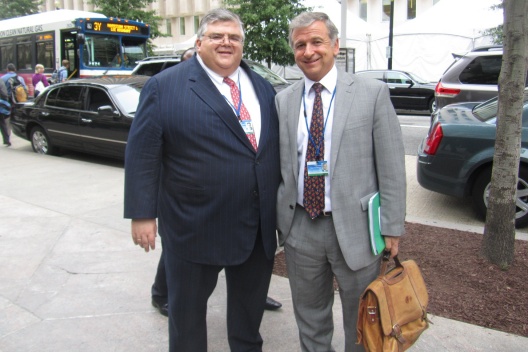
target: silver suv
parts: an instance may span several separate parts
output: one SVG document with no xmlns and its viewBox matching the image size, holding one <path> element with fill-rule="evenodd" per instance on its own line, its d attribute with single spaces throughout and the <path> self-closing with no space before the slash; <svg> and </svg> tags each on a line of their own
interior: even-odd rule
<svg viewBox="0 0 528 352">
<path fill-rule="evenodd" d="M 455 55 L 455 60 L 445 72 L 438 83 L 435 90 L 436 108 L 439 109 L 449 104 L 464 102 L 478 102 L 490 99 L 498 95 L 498 78 L 500 73 L 502 62 L 502 48 L 490 47 L 483 51 L 477 49 L 462 56 Z"/>
</svg>

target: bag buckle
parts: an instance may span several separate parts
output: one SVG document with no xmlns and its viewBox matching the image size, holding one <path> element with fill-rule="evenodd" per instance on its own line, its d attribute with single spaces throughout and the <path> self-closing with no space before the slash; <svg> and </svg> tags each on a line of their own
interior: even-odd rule
<svg viewBox="0 0 528 352">
<path fill-rule="evenodd" d="M 402 332 L 400 327 L 398 324 L 394 324 L 391 335 L 397 339 L 401 344 L 404 344 L 406 341 L 402 334 Z"/>
</svg>

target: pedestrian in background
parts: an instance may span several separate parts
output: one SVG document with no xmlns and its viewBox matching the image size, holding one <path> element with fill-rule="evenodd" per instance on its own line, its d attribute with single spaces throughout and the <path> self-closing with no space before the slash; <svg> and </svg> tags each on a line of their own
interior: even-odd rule
<svg viewBox="0 0 528 352">
<path fill-rule="evenodd" d="M 280 180 L 278 138 L 278 121 L 274 103 L 275 92 L 271 84 L 250 69 L 242 60 L 244 36 L 243 27 L 238 16 L 225 9 L 214 9 L 203 17 L 198 30 L 196 43 L 197 55 L 152 77 L 142 89 L 139 105 L 130 131 L 125 157 L 125 217 L 132 219 L 132 240 L 146 251 L 154 248 L 157 228 L 163 239 L 169 298 L 169 351 L 207 352 L 207 302 L 216 285 L 220 271 L 224 269 L 227 289 L 227 334 L 231 351 L 261 351 L 263 342 L 259 331 L 270 281 L 276 247 L 276 196 Z"/>
<path fill-rule="evenodd" d="M 32 77 L 32 83 L 34 87 L 34 97 L 37 97 L 39 93 L 49 86 L 49 83 L 46 77 L 43 73 L 44 73 L 44 66 L 38 63 L 35 67 L 35 73 Z"/>
<path fill-rule="evenodd" d="M 11 105 L 9 101 L 6 85 L 3 80 L 0 80 L 0 131 L 2 135 L 3 140 L 3 144 L 8 147 L 11 146 L 10 137 L 10 132 L 8 128 L 7 121 L 9 117 L 10 113 Z"/>
<path fill-rule="evenodd" d="M 387 85 L 376 80 L 367 79 L 340 71 L 335 67 L 335 58 L 339 51 L 338 30 L 325 13 L 305 12 L 294 18 L 290 24 L 289 40 L 298 66 L 304 74 L 304 79 L 280 92 L 276 98 L 280 124 L 280 147 L 282 180 L 278 193 L 278 224 L 279 240 L 284 246 L 289 280 L 302 351 L 333 351 L 332 344 L 333 327 L 332 309 L 334 298 L 333 278 L 337 279 L 342 306 L 345 335 L 345 351 L 362 351 L 362 346 L 356 344 L 356 327 L 360 294 L 379 275 L 380 257 L 372 254 L 369 241 L 367 208 L 370 197 L 379 191 L 381 197 L 381 224 L 387 248 L 393 257 L 398 251 L 399 236 L 404 232 L 406 189 L 403 145 L 400 125 L 391 103 Z"/>
</svg>

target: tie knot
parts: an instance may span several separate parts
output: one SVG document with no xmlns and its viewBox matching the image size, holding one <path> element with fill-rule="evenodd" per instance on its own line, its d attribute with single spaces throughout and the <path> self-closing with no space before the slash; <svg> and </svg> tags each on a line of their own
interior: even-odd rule
<svg viewBox="0 0 528 352">
<path fill-rule="evenodd" d="M 316 93 L 316 94 L 320 94 L 322 91 L 324 87 L 321 83 L 317 82 L 315 83 L 314 83 L 312 87 Z"/>
<path fill-rule="evenodd" d="M 234 81 L 228 77 L 225 77 L 224 80 L 224 82 L 230 86 L 231 87 L 236 87 L 236 85 Z"/>
</svg>

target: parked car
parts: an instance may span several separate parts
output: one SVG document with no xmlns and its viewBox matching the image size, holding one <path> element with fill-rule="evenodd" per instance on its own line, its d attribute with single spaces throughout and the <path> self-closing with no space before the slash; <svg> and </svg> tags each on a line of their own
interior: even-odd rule
<svg viewBox="0 0 528 352">
<path fill-rule="evenodd" d="M 438 83 L 435 90 L 436 104 L 438 109 L 442 108 L 447 105 L 462 102 L 482 102 L 492 98 L 498 95 L 498 78 L 500 73 L 502 62 L 502 48 L 494 46 L 483 48 L 478 48 L 464 55 L 458 55 L 454 54 L 455 60 L 444 73 Z"/>
<path fill-rule="evenodd" d="M 417 179 L 421 186 L 432 191 L 452 196 L 460 197 L 471 196 L 473 203 L 478 215 L 484 217 L 486 213 L 489 192 L 496 131 L 498 104 L 498 96 L 482 103 L 471 102 L 448 105 L 433 114 L 433 123 L 428 134 L 424 139 L 418 149 L 417 168 Z M 521 154 L 517 195 L 516 226 L 520 227 L 528 224 L 528 88 L 524 93 L 524 101 L 522 117 L 522 131 Z"/>
<path fill-rule="evenodd" d="M 408 72 L 393 70 L 368 70 L 355 72 L 356 74 L 371 78 L 377 79 L 384 82 L 389 86 L 390 92 L 390 98 L 395 109 L 400 110 L 414 110 L 427 111 L 431 113 L 436 109 L 435 104 L 435 83 L 428 82 L 412 73 Z"/>
<path fill-rule="evenodd" d="M 13 132 L 18 136 L 31 142 L 33 150 L 37 153 L 46 154 L 55 154 L 62 148 L 110 157 L 123 158 L 129 131 L 139 100 L 140 91 L 149 76 L 127 76 L 125 77 L 114 77 L 72 80 L 53 85 L 44 90 L 34 101 L 26 103 L 17 109 L 11 122 Z"/>
<path fill-rule="evenodd" d="M 132 72 L 132 75 L 143 75 L 152 76 L 160 72 L 181 62 L 180 56 L 158 56 L 154 57 L 149 57 L 143 60 L 139 61 L 137 65 Z M 270 82 L 276 91 L 278 92 L 290 85 L 290 83 L 260 63 L 245 59 L 244 62 L 255 72 Z"/>
</svg>

